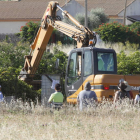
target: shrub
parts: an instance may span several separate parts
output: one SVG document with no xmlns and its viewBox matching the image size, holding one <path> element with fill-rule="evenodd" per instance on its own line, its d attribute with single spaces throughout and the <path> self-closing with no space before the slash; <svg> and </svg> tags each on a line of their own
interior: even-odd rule
<svg viewBox="0 0 140 140">
<path fill-rule="evenodd" d="M 97 9 L 91 9 L 91 10 L 87 18 L 88 18 L 88 27 L 91 31 L 92 30 L 98 27 L 100 24 L 108 22 L 108 19 L 106 14 L 105 16 L 104 10 L 100 8 L 95 8 Z M 81 25 L 84 25 L 85 23 L 85 14 L 78 13 L 77 15 L 76 13 L 75 19 L 77 19 Z M 69 24 L 74 25 L 71 21 L 66 18 L 65 17 L 63 21 Z"/>
<path fill-rule="evenodd" d="M 38 27 L 39 27 L 40 23 L 35 23 L 31 21 L 27 23 L 26 22 L 26 26 L 23 26 L 20 33 L 20 38 L 21 36 L 22 41 L 29 41 L 27 42 L 32 43 L 33 40 L 35 35 L 36 35 Z"/>
<path fill-rule="evenodd" d="M 24 64 L 24 55 L 28 55 L 26 54 L 30 51 L 29 44 L 18 42 L 17 45 L 11 44 L 13 43 L 1 42 L 0 45 L 0 65 L 1 69 L 2 67 L 6 68 L 10 67 L 17 68 L 22 67 Z"/>
<path fill-rule="evenodd" d="M 134 22 L 133 24 L 129 25 L 130 29 L 137 33 L 140 33 L 140 22 Z"/>
<path fill-rule="evenodd" d="M 24 99 L 24 93 L 26 93 L 26 99 L 32 99 L 30 100 L 35 101 L 37 97 L 40 98 L 40 93 L 37 91 L 33 90 L 33 87 L 30 85 L 29 85 L 23 81 L 19 80 L 18 77 L 20 69 L 19 67 L 19 69 L 15 69 L 15 68 L 10 67 L 8 68 L 0 68 L 0 83 L 2 87 L 2 91 L 5 97 L 6 96 L 16 96 L 16 98 L 20 98 Z"/>
<path fill-rule="evenodd" d="M 133 74 L 140 74 L 140 52 L 138 51 L 131 53 L 128 55 L 126 55 L 123 51 L 119 54 L 117 54 L 118 74 L 126 74 L 124 75 Z"/>
<path fill-rule="evenodd" d="M 117 22 L 112 22 L 114 23 L 108 23 L 100 25 L 99 24 L 99 28 L 96 29 L 96 31 L 100 36 L 103 41 L 108 42 L 114 43 L 121 42 L 124 44 L 128 41 L 131 43 L 139 44 L 140 42 L 140 34 L 138 33 L 136 33 L 127 26 L 125 26 Z"/>
<path fill-rule="evenodd" d="M 41 61 L 38 69 L 37 72 L 38 73 L 40 74 L 41 73 L 57 74 L 63 73 L 61 72 L 66 70 L 64 70 L 67 59 L 67 56 L 64 52 L 60 51 L 55 47 L 54 48 L 54 53 L 51 53 L 45 52 Z M 59 68 L 57 69 L 55 68 L 55 64 L 57 57 L 59 60 Z"/>
</svg>

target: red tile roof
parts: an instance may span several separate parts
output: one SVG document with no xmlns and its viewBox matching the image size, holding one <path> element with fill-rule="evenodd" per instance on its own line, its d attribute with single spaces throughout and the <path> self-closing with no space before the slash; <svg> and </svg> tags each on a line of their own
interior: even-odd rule
<svg viewBox="0 0 140 140">
<path fill-rule="evenodd" d="M 46 9 L 48 4 L 51 0 L 21 0 L 19 1 L 0 1 L 0 20 L 29 20 L 40 20 L 42 17 Z M 110 16 L 111 15 L 116 15 L 124 9 L 125 3 L 126 0 L 87 0 L 88 4 L 88 10 L 90 10 L 93 8 L 101 8 L 105 9 L 105 13 Z M 62 8 L 62 6 L 64 6 L 66 1 L 68 2 L 72 0 L 57 0 Z M 85 0 L 74 0 L 76 1 L 84 7 L 84 4 Z M 127 0 L 127 5 L 131 4 L 131 3 L 136 0 Z"/>
<path fill-rule="evenodd" d="M 5 20 L 9 19 L 14 20 L 19 19 L 17 20 L 32 19 L 41 19 L 48 5 L 48 2 L 52 1 L 50 0 L 23 0 L 19 1 L 0 1 L 0 20 Z M 63 6 L 65 4 L 66 0 L 57 0 L 59 2 L 60 6 Z M 68 1 L 70 0 L 67 0 Z"/>
<path fill-rule="evenodd" d="M 87 0 L 88 10 L 91 10 L 93 8 L 103 8 L 105 10 L 105 14 L 110 15 L 108 16 L 114 15 L 114 16 L 121 12 L 124 8 L 125 6 L 125 2 L 126 0 Z M 85 0 L 76 0 L 77 2 L 83 6 L 84 6 L 85 2 Z M 135 1 L 136 0 L 127 0 L 127 5 L 127 6 L 131 4 L 131 3 Z"/>
</svg>

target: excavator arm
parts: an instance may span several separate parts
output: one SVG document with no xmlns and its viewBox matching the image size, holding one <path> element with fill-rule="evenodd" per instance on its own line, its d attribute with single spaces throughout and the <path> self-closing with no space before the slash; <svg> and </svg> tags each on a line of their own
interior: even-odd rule
<svg viewBox="0 0 140 140">
<path fill-rule="evenodd" d="M 82 25 L 75 19 L 66 11 L 63 11 L 58 2 L 54 1 L 50 1 L 52 2 L 49 2 L 48 6 L 45 12 L 41 21 L 41 25 L 33 42 L 30 47 L 31 47 L 31 50 L 29 55 L 25 56 L 25 61 L 24 66 L 22 70 L 27 74 L 26 80 L 32 78 L 34 74 L 35 74 L 40 62 L 49 40 L 51 36 L 52 32 L 54 28 L 65 34 L 70 37 L 77 41 L 77 48 L 86 47 L 89 45 L 89 41 L 92 40 L 94 46 L 96 43 L 96 35 L 87 28 Z M 61 21 L 59 16 L 56 16 L 56 11 L 58 7 L 62 12 L 63 15 L 65 16 L 75 24 L 75 26 L 70 25 Z M 22 80 L 25 80 L 25 77 L 20 76 L 18 77 Z"/>
</svg>

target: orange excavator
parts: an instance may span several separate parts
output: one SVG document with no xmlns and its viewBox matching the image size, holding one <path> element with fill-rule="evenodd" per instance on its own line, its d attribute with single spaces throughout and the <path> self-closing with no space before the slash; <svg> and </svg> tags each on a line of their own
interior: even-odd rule
<svg viewBox="0 0 140 140">
<path fill-rule="evenodd" d="M 41 25 L 33 42 L 31 45 L 31 51 L 29 55 L 25 57 L 25 61 L 23 69 L 24 73 L 27 77 L 20 77 L 21 80 L 29 81 L 35 74 L 38 67 L 43 54 L 45 50 L 54 28 L 77 41 L 77 48 L 73 49 L 69 54 L 67 66 L 66 70 L 65 85 L 65 93 L 67 97 L 67 102 L 72 103 L 77 103 L 77 96 L 81 90 L 83 90 L 86 82 L 91 82 L 91 90 L 94 90 L 96 93 L 99 101 L 101 101 L 103 97 L 113 99 L 114 93 L 118 89 L 117 85 L 118 85 L 119 80 L 123 79 L 127 81 L 131 86 L 134 97 L 138 92 L 140 84 L 140 76 L 121 75 L 117 75 L 117 62 L 116 53 L 113 49 L 97 48 L 95 47 L 96 41 L 96 37 L 95 33 L 91 31 L 86 27 L 82 25 L 66 11 L 65 11 L 60 7 L 58 2 L 54 1 L 50 1 L 41 21 Z M 70 25 L 61 21 L 59 16 L 56 15 L 57 9 L 61 10 L 63 15 L 67 17 L 75 26 Z"/>
</svg>

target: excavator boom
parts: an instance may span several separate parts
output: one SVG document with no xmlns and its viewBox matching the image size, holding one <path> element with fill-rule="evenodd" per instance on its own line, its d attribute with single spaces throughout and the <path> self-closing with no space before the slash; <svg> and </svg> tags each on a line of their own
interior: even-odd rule
<svg viewBox="0 0 140 140">
<path fill-rule="evenodd" d="M 35 38 L 33 42 L 30 47 L 31 47 L 31 50 L 29 55 L 25 56 L 25 61 L 23 70 L 26 71 L 27 75 L 26 80 L 32 78 L 34 74 L 35 74 L 40 62 L 49 40 L 51 36 L 52 32 L 54 28 L 77 41 L 77 48 L 86 47 L 89 45 L 89 40 L 93 40 L 93 45 L 97 44 L 96 43 L 96 35 L 87 28 L 82 25 L 66 11 L 65 11 L 60 7 L 58 2 L 54 1 L 51 1 L 48 5 L 48 6 L 43 16 L 41 21 L 41 25 Z M 64 15 L 76 25 L 77 26 L 73 26 L 66 23 L 62 22 L 60 17 L 58 16 L 56 16 L 56 11 L 58 7 L 61 10 L 63 15 Z M 20 78 L 22 78 L 21 76 Z"/>
</svg>

